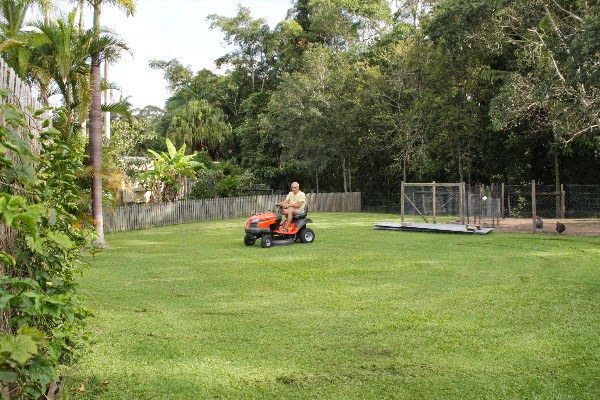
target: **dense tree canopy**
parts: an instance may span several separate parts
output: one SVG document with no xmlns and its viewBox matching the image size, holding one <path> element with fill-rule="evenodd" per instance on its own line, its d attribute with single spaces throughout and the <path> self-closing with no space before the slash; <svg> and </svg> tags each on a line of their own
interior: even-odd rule
<svg viewBox="0 0 600 400">
<path fill-rule="evenodd" d="M 219 75 L 202 70 L 177 90 L 166 105 L 165 116 L 201 100 L 223 110 L 226 121 L 231 124 L 234 134 L 229 151 L 219 153 L 220 158 L 236 160 L 260 181 L 277 188 L 285 186 L 288 179 L 301 180 L 307 190 L 360 190 L 373 193 L 395 191 L 399 181 L 449 181 L 522 183 L 533 179 L 548 183 L 598 183 L 599 179 L 586 171 L 599 168 L 598 109 L 599 68 L 598 2 L 526 0 L 348 1 L 295 0 L 291 5 L 287 19 L 271 30 L 262 19 L 252 19 L 250 9 L 240 6 L 236 17 L 209 15 L 213 27 L 224 32 L 224 41 L 235 49 L 215 61 L 225 70 Z"/>
<path fill-rule="evenodd" d="M 150 119 L 138 114 L 141 124 L 131 124 L 115 117 L 113 123 L 117 133 L 111 151 L 123 147 L 126 132 L 138 156 L 149 149 L 164 150 L 165 137 L 191 151 L 202 151 L 215 161 L 238 165 L 257 182 L 280 190 L 292 180 L 302 181 L 305 190 L 360 190 L 366 193 L 396 192 L 400 181 L 528 182 L 532 179 L 546 183 L 599 183 L 600 158 L 599 120 L 600 76 L 600 23 L 597 0 L 578 1 L 574 0 L 292 0 L 286 19 L 270 28 L 264 19 L 253 17 L 251 6 L 239 5 L 235 15 L 204 15 L 213 29 L 220 31 L 229 50 L 215 61 L 218 71 L 196 71 L 176 60 L 151 60 L 150 67 L 162 70 L 172 97 Z M 43 44 L 22 33 L 21 9 L 26 2 L 5 2 L 14 6 L 2 9 L 3 56 L 27 75 L 27 68 L 40 60 L 40 49 L 48 49 L 52 42 L 47 38 Z M 88 107 L 86 98 L 78 99 L 89 80 L 81 68 L 51 70 L 60 88 L 60 76 L 73 75 L 62 82 L 79 82 L 78 86 L 63 85 L 65 102 Z M 73 57 L 59 62 L 75 66 L 90 60 L 73 52 Z M 73 15 L 52 24 L 74 32 Z M 84 31 L 70 40 L 84 40 Z M 42 75 L 28 74 L 37 79 L 41 87 Z M 19 41 L 28 45 L 15 52 Z"/>
</svg>

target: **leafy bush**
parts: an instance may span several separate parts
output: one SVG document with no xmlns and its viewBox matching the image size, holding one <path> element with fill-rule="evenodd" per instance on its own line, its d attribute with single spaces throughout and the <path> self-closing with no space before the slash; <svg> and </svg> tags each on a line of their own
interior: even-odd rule
<svg viewBox="0 0 600 400">
<path fill-rule="evenodd" d="M 38 399 L 43 397 L 49 383 L 57 380 L 60 369 L 72 362 L 75 352 L 85 340 L 84 322 L 89 313 L 79 305 L 76 293 L 77 283 L 75 278 L 87 264 L 81 259 L 82 251 L 89 249 L 93 231 L 80 207 L 79 198 L 81 190 L 76 184 L 76 172 L 83 170 L 83 149 L 61 140 L 61 132 L 49 127 L 48 120 L 43 123 L 44 131 L 39 139 L 42 149 L 39 157 L 32 154 L 27 143 L 16 133 L 17 129 L 30 135 L 23 113 L 11 104 L 0 105 L 0 113 L 6 122 L 0 129 L 0 224 L 16 234 L 12 243 L 0 243 L 0 377 L 0 394 L 6 398 Z M 1 91 L 0 95 L 7 96 L 7 91 Z M 40 111 L 33 116 L 39 118 Z"/>
<path fill-rule="evenodd" d="M 189 197 L 192 199 L 203 199 L 214 198 L 216 194 L 214 188 L 210 185 L 208 181 L 204 180 L 195 183 L 190 192 Z"/>
<path fill-rule="evenodd" d="M 242 175 L 232 176 L 232 175 L 224 177 L 216 186 L 218 197 L 233 197 L 242 196 L 248 193 L 248 191 L 252 189 L 252 184 L 253 180 L 251 176 L 246 174 Z"/>
<path fill-rule="evenodd" d="M 211 167 L 208 169 L 196 171 L 197 183 L 193 186 L 189 197 L 195 199 L 202 199 L 218 197 L 234 197 L 246 195 L 252 189 L 254 182 L 254 178 L 249 173 L 245 172 L 238 166 L 231 162 L 226 162 L 219 164 L 213 164 L 210 160 Z M 207 165 L 207 161 L 204 159 L 202 164 Z"/>
</svg>

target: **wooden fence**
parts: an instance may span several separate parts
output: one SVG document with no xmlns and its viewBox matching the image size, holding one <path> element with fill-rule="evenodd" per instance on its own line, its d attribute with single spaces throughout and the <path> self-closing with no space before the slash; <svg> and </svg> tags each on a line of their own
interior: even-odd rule
<svg viewBox="0 0 600 400">
<path fill-rule="evenodd" d="M 0 102 L 15 105 L 23 111 L 30 128 L 30 130 L 17 128 L 16 132 L 30 145 L 31 149 L 35 154 L 39 154 L 41 147 L 38 140 L 40 127 L 39 122 L 32 117 L 32 111 L 42 108 L 43 105 L 27 83 L 20 80 L 16 73 L 8 66 L 4 60 L 0 58 L 0 89 L 7 89 L 11 92 L 6 100 L 0 98 Z M 15 240 L 19 233 L 11 229 L 0 222 L 0 250 L 6 251 L 14 247 Z M 5 122 L 2 114 L 0 114 L 0 125 L 4 126 Z M 8 156 L 17 161 L 9 151 Z M 51 114 L 49 112 L 44 116 L 49 118 Z M 3 269 L 0 266 L 0 272 L 4 273 Z"/>
<path fill-rule="evenodd" d="M 45 106 L 40 100 L 36 94 L 26 82 L 21 81 L 17 74 L 8 66 L 4 60 L 0 58 L 0 89 L 8 89 L 10 94 L 6 102 L 17 106 L 23 111 L 27 122 L 33 137 L 29 137 L 29 131 L 24 129 L 18 132 L 25 141 L 29 143 L 32 151 L 36 154 L 40 153 L 41 147 L 37 139 L 41 129 L 40 120 L 33 119 L 33 111 L 41 109 Z M 45 111 L 47 112 L 41 117 L 47 119 L 51 118 L 51 111 Z M 0 124 L 4 124 L 4 121 L 0 115 Z"/>
<path fill-rule="evenodd" d="M 272 209 L 275 203 L 282 200 L 282 196 L 272 195 L 261 195 L 244 197 L 197 200 L 189 200 L 164 204 L 138 204 L 120 207 L 113 212 L 105 212 L 104 219 L 105 232 L 115 232 L 141 229 L 185 223 L 231 218 L 248 217 L 253 214 Z M 361 212 L 361 192 L 355 192 L 351 193 L 310 193 L 306 194 L 309 214 L 313 212 Z"/>
</svg>

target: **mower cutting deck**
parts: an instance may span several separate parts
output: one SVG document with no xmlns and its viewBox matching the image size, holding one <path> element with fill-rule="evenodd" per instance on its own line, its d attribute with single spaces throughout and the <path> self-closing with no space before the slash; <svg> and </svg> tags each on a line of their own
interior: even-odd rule
<svg viewBox="0 0 600 400">
<path fill-rule="evenodd" d="M 282 206 L 277 205 L 274 212 L 266 212 L 252 215 L 247 221 L 245 229 L 246 234 L 244 238 L 244 244 L 248 246 L 253 246 L 257 239 L 261 239 L 261 247 L 266 248 L 279 245 L 287 245 L 294 244 L 297 239 L 303 243 L 312 243 L 315 238 L 314 231 L 306 226 L 307 223 L 312 223 L 312 219 L 306 218 L 307 212 L 299 218 L 295 216 L 287 229 L 281 229 L 282 213 L 281 214 Z"/>
</svg>

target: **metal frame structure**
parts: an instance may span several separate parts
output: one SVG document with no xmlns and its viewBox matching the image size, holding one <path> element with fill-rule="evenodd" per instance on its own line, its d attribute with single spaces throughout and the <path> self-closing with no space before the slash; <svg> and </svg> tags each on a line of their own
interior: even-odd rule
<svg viewBox="0 0 600 400">
<path fill-rule="evenodd" d="M 405 193 L 405 187 L 409 186 L 416 187 L 432 187 L 432 222 L 436 224 L 436 187 L 457 187 L 459 191 L 459 217 L 461 220 L 461 224 L 464 224 L 465 218 L 465 182 L 455 183 L 440 183 L 434 181 L 430 183 L 409 183 L 402 181 L 401 184 L 401 223 L 404 223 L 405 207 L 405 199 L 409 202 L 424 220 L 426 223 L 430 223 L 422 214 L 416 206 Z"/>
</svg>

